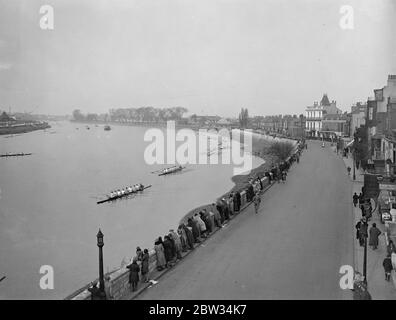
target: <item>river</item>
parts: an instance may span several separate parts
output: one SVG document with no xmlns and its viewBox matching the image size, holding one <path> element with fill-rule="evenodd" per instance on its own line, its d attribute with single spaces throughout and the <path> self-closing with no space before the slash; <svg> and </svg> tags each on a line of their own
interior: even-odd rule
<svg viewBox="0 0 396 320">
<path fill-rule="evenodd" d="M 96 245 L 96 235 L 100 227 L 104 235 L 104 266 L 107 271 L 119 266 L 124 258 L 130 259 L 134 254 L 136 246 L 151 249 L 155 238 L 163 235 L 176 226 L 179 221 L 190 209 L 212 201 L 232 187 L 233 165 L 191 165 L 180 173 L 162 177 L 149 173 L 165 166 L 146 164 L 143 155 L 148 143 L 143 138 L 147 128 L 126 126 L 112 126 L 112 131 L 104 131 L 102 126 L 89 125 L 90 131 L 85 125 L 67 122 L 54 122 L 51 129 L 10 137 L 0 136 L 0 153 L 33 152 L 30 156 L 0 159 L 0 277 L 7 276 L 0 284 L 0 299 L 61 299 L 96 278 L 98 273 L 98 249 Z M 98 205 L 95 203 L 111 190 L 139 182 L 153 186 L 132 198 Z M 50 265 L 54 271 L 54 289 L 42 290 L 39 285 L 42 275 L 38 272 L 43 265 Z M 263 164 L 263 159 L 253 158 L 253 167 Z"/>
</svg>

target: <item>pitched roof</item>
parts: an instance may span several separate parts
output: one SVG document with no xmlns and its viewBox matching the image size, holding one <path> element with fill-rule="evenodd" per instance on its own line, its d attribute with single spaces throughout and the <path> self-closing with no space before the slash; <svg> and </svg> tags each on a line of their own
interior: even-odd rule
<svg viewBox="0 0 396 320">
<path fill-rule="evenodd" d="M 16 120 L 14 119 L 9 116 L 8 115 L 6 112 L 3 112 L 0 116 L 0 121 L 4 122 L 7 121 L 11 121 Z"/>
<path fill-rule="evenodd" d="M 319 103 L 323 106 L 329 106 L 330 104 L 330 102 L 326 93 L 325 93 L 322 98 L 321 102 Z"/>
</svg>

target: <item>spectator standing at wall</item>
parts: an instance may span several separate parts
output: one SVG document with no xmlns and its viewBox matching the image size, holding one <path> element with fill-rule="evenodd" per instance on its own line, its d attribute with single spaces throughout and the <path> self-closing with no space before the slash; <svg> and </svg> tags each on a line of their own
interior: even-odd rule
<svg viewBox="0 0 396 320">
<path fill-rule="evenodd" d="M 144 249 L 142 257 L 141 267 L 142 281 L 143 282 L 148 282 L 147 275 L 149 271 L 149 256 L 148 249 Z"/>
<path fill-rule="evenodd" d="M 228 206 L 228 204 L 225 198 L 223 197 L 221 200 L 221 202 L 224 214 L 224 218 L 225 220 L 229 220 L 230 218 L 230 212 Z"/>
<path fill-rule="evenodd" d="M 181 242 L 182 248 L 182 252 L 186 252 L 187 250 L 187 237 L 183 228 L 179 225 L 177 232 L 179 236 Z"/>
<path fill-rule="evenodd" d="M 381 233 L 381 231 L 376 227 L 376 223 L 373 223 L 372 226 L 369 231 L 369 244 L 372 248 L 373 250 L 377 249 L 378 245 L 378 238 Z"/>
<path fill-rule="evenodd" d="M 200 213 L 201 220 L 205 223 L 206 231 L 207 235 L 211 233 L 212 231 L 211 223 L 209 218 L 208 214 L 204 208 Z"/>
<path fill-rule="evenodd" d="M 142 258 L 143 252 L 140 247 L 137 247 L 136 249 L 136 253 L 137 261 L 142 261 Z"/>
<path fill-rule="evenodd" d="M 129 281 L 131 288 L 132 292 L 136 291 L 139 280 L 139 276 L 140 268 L 138 264 L 137 263 L 137 257 L 134 257 L 133 260 L 132 264 L 128 265 L 127 267 L 129 270 Z"/>
<path fill-rule="evenodd" d="M 171 262 L 173 262 L 176 258 L 176 245 L 174 240 L 171 234 L 169 232 L 167 236 L 170 242 L 171 246 Z"/>
<path fill-rule="evenodd" d="M 192 234 L 194 239 L 194 243 L 200 243 L 200 238 L 199 240 L 200 234 L 199 229 L 196 223 L 192 218 L 188 218 L 188 225 L 192 230 Z"/>
<path fill-rule="evenodd" d="M 223 224 L 225 220 L 223 209 L 223 206 L 220 200 L 218 200 L 216 206 L 216 208 L 220 216 L 221 224 Z"/>
<path fill-rule="evenodd" d="M 200 231 L 202 237 L 206 237 L 206 226 L 204 221 L 203 221 L 198 213 L 195 213 L 194 215 L 194 219 L 198 224 Z"/>
<path fill-rule="evenodd" d="M 171 262 L 173 258 L 172 249 L 172 244 L 168 236 L 166 236 L 165 235 L 163 244 L 164 248 L 164 251 L 166 263 L 166 267 L 167 267 L 171 266 Z"/>
<path fill-rule="evenodd" d="M 194 247 L 194 239 L 192 231 L 183 223 L 181 226 L 184 231 L 185 232 L 187 241 L 186 240 L 187 246 L 191 251 Z"/>
<path fill-rule="evenodd" d="M 234 193 L 234 197 L 233 201 L 234 205 L 234 210 L 235 212 L 239 212 L 240 211 L 241 199 L 240 192 L 238 191 Z"/>
<path fill-rule="evenodd" d="M 170 229 L 170 235 L 173 239 L 175 244 L 176 252 L 176 258 L 180 260 L 182 259 L 182 254 L 181 256 L 182 250 L 182 245 L 181 240 L 178 234 L 172 229 Z"/>
<path fill-rule="evenodd" d="M 390 282 L 391 272 L 393 268 L 391 259 L 390 255 L 387 255 L 383 261 L 383 265 L 385 273 L 385 280 Z"/>
<path fill-rule="evenodd" d="M 214 222 L 217 227 L 220 228 L 222 227 L 222 223 L 220 214 L 218 210 L 217 211 L 216 206 L 213 202 L 212 206 L 212 210 L 211 211 L 214 215 Z"/>
<path fill-rule="evenodd" d="M 166 261 L 164 253 L 164 249 L 163 244 L 159 241 L 158 240 L 155 242 L 154 249 L 156 253 L 156 266 L 158 271 L 162 271 L 165 267 L 166 265 Z"/>
</svg>

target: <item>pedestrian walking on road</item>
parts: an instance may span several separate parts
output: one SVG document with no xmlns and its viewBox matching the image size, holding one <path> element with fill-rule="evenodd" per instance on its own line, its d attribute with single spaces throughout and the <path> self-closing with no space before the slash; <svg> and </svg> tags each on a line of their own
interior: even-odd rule
<svg viewBox="0 0 396 320">
<path fill-rule="evenodd" d="M 351 169 L 348 165 L 347 169 L 348 173 L 348 176 L 350 176 Z"/>
<path fill-rule="evenodd" d="M 378 245 L 378 238 L 381 233 L 381 231 L 376 227 L 376 223 L 373 223 L 372 226 L 369 231 L 369 245 L 373 247 L 372 248 L 373 250 L 377 249 Z"/>
<path fill-rule="evenodd" d="M 393 268 L 390 255 L 387 255 L 383 261 L 383 265 L 385 273 L 385 279 L 386 281 L 390 281 L 391 272 Z"/>
<path fill-rule="evenodd" d="M 257 215 L 261 201 L 261 197 L 260 197 L 259 193 L 256 193 L 253 200 L 254 202 L 255 212 Z"/>
<path fill-rule="evenodd" d="M 353 196 L 353 201 L 354 207 L 356 207 L 358 202 L 359 197 L 356 192 L 355 192 Z"/>
<path fill-rule="evenodd" d="M 360 192 L 358 198 L 358 200 L 359 206 L 363 204 L 364 201 L 362 192 Z"/>
<path fill-rule="evenodd" d="M 139 265 L 137 263 L 137 258 L 135 257 L 134 256 L 132 264 L 131 264 L 126 267 L 130 270 L 129 275 L 129 282 L 131 286 L 131 289 L 133 292 L 136 291 L 139 279 L 139 275 L 140 269 Z"/>
</svg>

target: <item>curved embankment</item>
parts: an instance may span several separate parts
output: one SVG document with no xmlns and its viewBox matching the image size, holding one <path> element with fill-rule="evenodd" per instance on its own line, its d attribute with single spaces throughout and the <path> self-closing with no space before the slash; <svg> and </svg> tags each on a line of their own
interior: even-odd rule
<svg viewBox="0 0 396 320">
<path fill-rule="evenodd" d="M 251 204 L 247 199 L 246 195 L 249 184 L 249 180 L 253 178 L 260 178 L 264 191 L 270 186 L 269 178 L 265 177 L 265 172 L 269 171 L 274 166 L 278 166 L 278 159 L 274 156 L 266 153 L 266 149 L 270 144 L 272 138 L 254 133 L 253 136 L 253 148 L 252 153 L 263 158 L 265 163 L 254 169 L 248 175 L 240 175 L 232 177 L 235 185 L 229 192 L 217 198 L 220 199 L 227 195 L 231 192 L 236 191 L 240 192 L 241 198 L 240 212 L 233 212 L 234 216 L 243 212 L 245 208 Z M 122 267 L 107 274 L 106 275 L 106 287 L 108 287 L 112 299 L 116 300 L 132 298 L 151 285 L 150 283 L 139 283 L 139 288 L 137 292 L 131 293 L 129 286 L 129 270 L 123 265 Z M 159 278 L 170 269 L 162 271 L 157 271 L 156 266 L 156 257 L 154 249 L 149 252 L 149 269 L 148 278 L 154 280 Z M 91 299 L 91 295 L 88 289 L 89 285 L 87 285 L 65 298 L 67 299 L 80 300 L 86 300 Z M 198 207 L 190 211 L 181 219 L 180 223 L 186 222 L 188 218 L 205 208 L 211 207 L 211 211 L 216 210 L 210 204 L 206 204 Z M 195 244 L 193 249 L 182 253 L 182 257 L 186 256 L 201 244 Z M 294 141 L 295 147 L 292 155 L 298 152 L 297 141 Z M 215 226 L 212 233 L 209 237 L 220 229 Z M 292 156 L 285 161 L 292 163 Z M 214 221 L 211 221 L 214 227 Z M 174 230 L 178 229 L 175 226 Z"/>
</svg>

